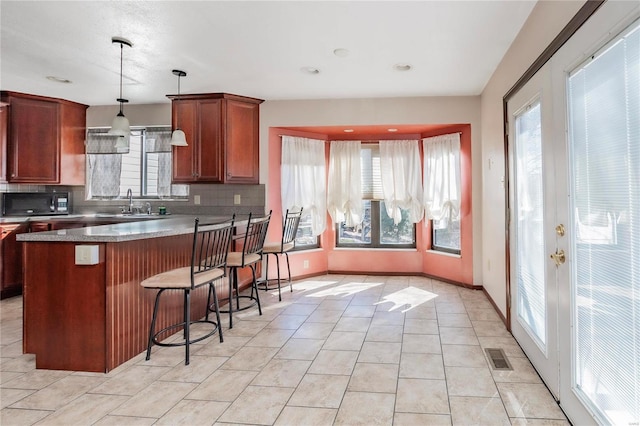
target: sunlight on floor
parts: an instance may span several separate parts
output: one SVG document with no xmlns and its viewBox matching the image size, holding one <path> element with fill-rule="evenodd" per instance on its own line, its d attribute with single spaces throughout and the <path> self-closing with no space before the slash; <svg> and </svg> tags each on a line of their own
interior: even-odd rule
<svg viewBox="0 0 640 426">
<path fill-rule="evenodd" d="M 338 281 L 333 281 L 325 280 L 327 281 L 317 280 L 303 280 L 305 281 L 296 282 L 296 288 L 304 292 L 309 291 L 316 290 L 320 288 L 335 285 Z"/>
<path fill-rule="evenodd" d="M 384 284 L 383 282 L 351 282 L 341 285 L 327 289 L 308 295 L 308 297 L 342 296 L 344 297 L 352 295 Z"/>
<path fill-rule="evenodd" d="M 388 295 L 384 296 L 382 300 L 376 303 L 376 305 L 387 303 L 393 303 L 393 306 L 388 310 L 389 312 L 405 307 L 401 312 L 404 313 L 420 305 L 436 298 L 438 295 L 434 293 L 411 286 Z"/>
</svg>

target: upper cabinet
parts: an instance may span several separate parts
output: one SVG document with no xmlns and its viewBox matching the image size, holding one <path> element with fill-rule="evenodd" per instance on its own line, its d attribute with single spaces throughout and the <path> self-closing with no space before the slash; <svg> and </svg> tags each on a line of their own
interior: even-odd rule
<svg viewBox="0 0 640 426">
<path fill-rule="evenodd" d="M 230 183 L 259 184 L 259 106 L 264 100 L 223 93 L 210 94 L 185 94 L 168 96 L 172 101 L 172 121 L 174 129 L 180 127 L 185 133 L 188 147 L 173 147 L 173 183 Z"/>
<path fill-rule="evenodd" d="M 85 184 L 85 167 L 84 146 L 86 127 L 86 110 L 88 106 L 64 100 L 12 92 L 1 91 L 1 100 L 5 110 L 7 125 L 2 128 L 2 138 L 6 138 L 6 158 L 4 150 L 2 160 L 6 162 L 6 180 L 11 183 L 81 185 Z"/>
<path fill-rule="evenodd" d="M 6 164 L 7 142 L 8 114 L 8 107 L 4 104 L 0 102 L 0 182 L 6 182 Z"/>
</svg>

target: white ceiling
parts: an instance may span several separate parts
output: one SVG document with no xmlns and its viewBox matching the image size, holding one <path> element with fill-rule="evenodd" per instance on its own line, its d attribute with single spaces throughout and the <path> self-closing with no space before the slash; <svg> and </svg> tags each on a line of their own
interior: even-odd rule
<svg viewBox="0 0 640 426">
<path fill-rule="evenodd" d="M 115 105 L 119 89 L 120 47 L 110 41 L 113 36 L 123 37 L 134 43 L 132 48 L 124 47 L 124 97 L 134 104 L 169 102 L 165 95 L 177 93 L 177 78 L 170 71 L 176 67 L 189 73 L 181 81 L 181 93 L 228 92 L 267 100 L 425 96 L 479 95 L 534 6 L 536 1 L 505 0 L 477 1 L 161 1 L 2 1 L 0 5 L 1 21 L 1 89 L 63 98 L 91 105 Z M 399 63 L 411 63 L 411 71 L 396 71 L 393 66 Z M 47 75 L 72 80 L 70 85 L 47 80 Z M 315 76 L 302 72 L 302 67 L 315 67 L 321 71 Z M 333 53 L 336 48 L 348 49 L 349 56 L 339 57 Z"/>
</svg>

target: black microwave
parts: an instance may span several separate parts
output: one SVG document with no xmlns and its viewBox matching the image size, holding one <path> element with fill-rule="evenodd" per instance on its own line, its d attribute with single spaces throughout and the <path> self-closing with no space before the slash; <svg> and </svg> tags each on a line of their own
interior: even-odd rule
<svg viewBox="0 0 640 426">
<path fill-rule="evenodd" d="M 49 215 L 64 215 L 69 214 L 70 205 L 69 204 L 69 192 L 27 192 L 13 193 L 7 192 L 2 194 L 2 216 L 26 216 Z"/>
</svg>

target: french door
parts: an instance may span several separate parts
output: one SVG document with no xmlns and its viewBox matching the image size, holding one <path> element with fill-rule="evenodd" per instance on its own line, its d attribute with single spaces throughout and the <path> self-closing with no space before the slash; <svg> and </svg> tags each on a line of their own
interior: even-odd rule
<svg viewBox="0 0 640 426">
<path fill-rule="evenodd" d="M 637 424 L 640 419 L 640 8 L 636 2 L 606 2 L 529 82 L 508 101 L 509 125 L 510 205 L 510 259 L 512 332 L 573 424 Z"/>
<path fill-rule="evenodd" d="M 548 261 L 550 252 L 555 252 L 558 246 L 557 235 L 553 230 L 557 222 L 555 204 L 555 175 L 552 139 L 553 115 L 551 97 L 551 81 L 548 63 L 520 90 L 508 101 L 509 127 L 510 210 L 511 286 L 512 332 L 552 393 L 557 397 L 559 393 L 557 319 L 557 280 L 555 263 Z"/>
</svg>

